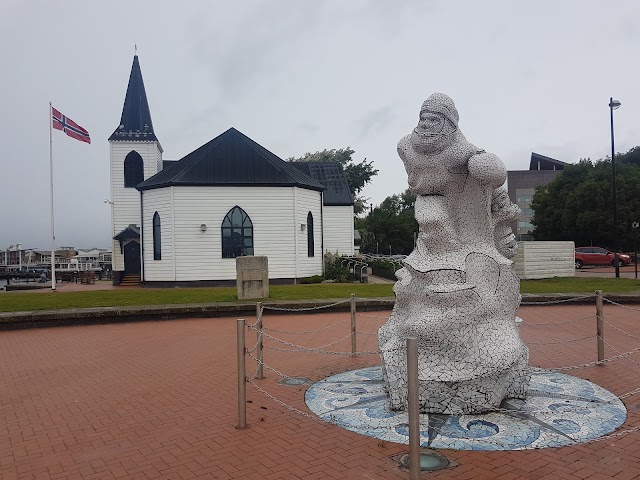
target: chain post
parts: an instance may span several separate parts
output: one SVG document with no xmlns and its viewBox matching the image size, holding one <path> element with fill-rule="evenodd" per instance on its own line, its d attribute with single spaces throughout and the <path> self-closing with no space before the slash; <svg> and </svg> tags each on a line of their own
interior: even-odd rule
<svg viewBox="0 0 640 480">
<path fill-rule="evenodd" d="M 258 302 L 256 306 L 256 313 L 257 319 L 256 324 L 257 346 L 257 350 L 256 355 L 259 360 L 257 370 L 256 379 L 264 379 L 263 366 L 263 302 Z"/>
<path fill-rule="evenodd" d="M 604 359 L 604 349 L 603 326 L 603 304 L 602 291 L 598 290 L 596 293 L 596 310 L 597 332 L 597 354 L 598 362 L 602 362 Z M 598 365 L 602 365 L 602 363 L 598 363 Z"/>
<path fill-rule="evenodd" d="M 420 441 L 419 396 L 418 361 L 418 356 L 417 339 L 413 337 L 406 338 L 407 358 L 407 372 L 408 402 L 409 444 L 409 458 L 410 480 L 418 480 L 420 476 Z"/>
<path fill-rule="evenodd" d="M 356 299 L 355 294 L 351 294 L 350 301 L 351 323 L 351 352 L 354 356 L 357 350 L 356 327 Z"/>
<path fill-rule="evenodd" d="M 246 368 L 245 356 L 246 352 L 245 337 L 245 319 L 237 319 L 237 363 L 238 385 L 238 429 L 242 429 L 246 428 Z"/>
</svg>

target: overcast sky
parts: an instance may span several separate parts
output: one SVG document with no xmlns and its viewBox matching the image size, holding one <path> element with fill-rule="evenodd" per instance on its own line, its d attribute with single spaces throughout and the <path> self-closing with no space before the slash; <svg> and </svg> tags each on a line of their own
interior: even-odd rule
<svg viewBox="0 0 640 480">
<path fill-rule="evenodd" d="M 527 169 L 532 151 L 570 163 L 584 157 L 601 158 L 610 153 L 609 96 L 623 102 L 615 114 L 616 151 L 625 151 L 640 144 L 640 71 L 637 66 L 640 43 L 640 3 L 636 1 L 392 1 L 375 0 L 151 1 L 39 1 L 3 1 L 0 19 L 0 58 L 2 63 L 0 136 L 3 153 L 0 159 L 0 248 L 20 242 L 26 247 L 50 249 L 49 152 L 48 102 L 91 132 L 91 146 L 54 131 L 54 168 L 56 244 L 81 248 L 110 246 L 109 167 L 108 137 L 118 125 L 136 43 L 155 131 L 164 149 L 164 159 L 176 160 L 233 126 L 282 158 L 319 150 L 351 146 L 357 160 L 370 159 L 380 172 L 364 193 L 375 204 L 407 187 L 406 175 L 396 152 L 396 142 L 416 125 L 420 103 L 434 91 L 452 96 L 460 114 L 460 128 L 470 142 L 497 154 L 510 170 Z"/>
</svg>

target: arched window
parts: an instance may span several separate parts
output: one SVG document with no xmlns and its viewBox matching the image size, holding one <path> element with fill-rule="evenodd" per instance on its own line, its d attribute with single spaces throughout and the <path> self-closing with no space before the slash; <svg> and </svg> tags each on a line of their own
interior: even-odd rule
<svg viewBox="0 0 640 480">
<path fill-rule="evenodd" d="M 221 226 L 222 234 L 222 258 L 234 258 L 240 256 L 251 256 L 254 254 L 253 241 L 253 226 L 251 220 L 244 210 L 236 206 L 228 212 L 223 221 Z"/>
<path fill-rule="evenodd" d="M 310 211 L 307 216 L 307 237 L 308 253 L 308 257 L 314 257 L 314 236 L 313 221 L 313 217 Z"/>
<path fill-rule="evenodd" d="M 159 213 L 156 211 L 153 217 L 153 250 L 154 260 L 161 260 L 161 223 Z"/>
<path fill-rule="evenodd" d="M 124 163 L 124 188 L 134 188 L 144 180 L 143 161 L 141 156 L 135 151 L 131 151 L 125 158 Z"/>
</svg>

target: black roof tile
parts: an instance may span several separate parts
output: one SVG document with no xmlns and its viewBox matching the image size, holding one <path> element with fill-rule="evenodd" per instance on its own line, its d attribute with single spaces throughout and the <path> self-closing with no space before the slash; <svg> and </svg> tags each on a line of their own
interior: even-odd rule
<svg viewBox="0 0 640 480">
<path fill-rule="evenodd" d="M 354 201 L 341 163 L 333 162 L 292 162 L 289 163 L 323 185 L 326 189 L 323 196 L 323 204 L 326 206 L 344 206 L 353 205 Z"/>
<path fill-rule="evenodd" d="M 140 190 L 145 190 L 174 185 L 224 185 L 247 186 L 298 186 L 319 191 L 324 190 L 324 186 L 255 142 L 234 128 L 231 128 L 225 132 L 143 182 L 136 187 Z"/>
</svg>

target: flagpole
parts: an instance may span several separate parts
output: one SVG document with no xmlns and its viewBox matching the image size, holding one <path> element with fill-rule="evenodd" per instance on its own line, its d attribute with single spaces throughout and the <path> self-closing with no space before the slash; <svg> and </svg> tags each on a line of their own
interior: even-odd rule
<svg viewBox="0 0 640 480">
<path fill-rule="evenodd" d="M 56 291 L 55 262 L 55 240 L 54 217 L 54 201 L 53 178 L 53 156 L 52 152 L 53 148 L 52 123 L 52 105 L 49 101 L 49 109 L 50 151 L 50 191 L 51 223 L 51 287 L 52 291 Z"/>
</svg>

